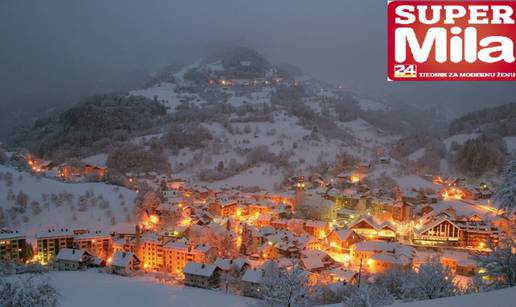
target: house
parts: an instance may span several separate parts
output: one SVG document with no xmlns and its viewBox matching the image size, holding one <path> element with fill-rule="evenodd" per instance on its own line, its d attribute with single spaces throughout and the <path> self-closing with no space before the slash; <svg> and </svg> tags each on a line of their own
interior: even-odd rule
<svg viewBox="0 0 516 307">
<path fill-rule="evenodd" d="M 217 258 L 214 264 L 215 265 L 221 269 L 222 271 L 227 272 L 233 271 L 237 272 L 240 276 L 249 268 L 249 264 L 247 260 L 242 258 L 234 259 L 227 259 Z"/>
<path fill-rule="evenodd" d="M 91 254 L 86 251 L 78 249 L 62 248 L 56 256 L 54 261 L 53 266 L 55 270 L 66 271 L 75 271 L 86 267 L 92 256 Z"/>
<path fill-rule="evenodd" d="M 89 252 L 93 256 L 95 256 L 105 260 L 110 257 L 113 253 L 113 241 L 111 235 L 108 234 L 101 231 L 96 231 L 94 232 L 89 232 L 81 234 L 75 236 L 73 244 L 75 249 L 81 249 Z"/>
<path fill-rule="evenodd" d="M 301 254 L 300 263 L 300 267 L 305 270 L 309 272 L 320 272 L 332 266 L 336 263 L 329 255 L 322 251 L 314 250 L 304 251 Z"/>
<path fill-rule="evenodd" d="M 105 180 L 107 173 L 107 168 L 103 167 L 86 164 L 79 163 L 78 165 L 71 165 L 63 164 L 58 167 L 58 174 L 61 179 L 65 181 L 73 181 L 83 179 L 85 178 L 93 180 Z"/>
<path fill-rule="evenodd" d="M 112 258 L 111 264 L 112 272 L 119 275 L 126 276 L 130 275 L 134 271 L 138 270 L 140 266 L 141 261 L 136 257 L 134 253 L 129 252 L 119 251 L 114 254 Z"/>
<path fill-rule="evenodd" d="M 67 248 L 73 248 L 74 239 L 75 233 L 67 229 L 61 229 L 59 230 L 51 230 L 40 232 L 36 234 L 37 244 L 38 258 L 41 264 L 47 264 L 53 262 L 55 256 L 59 253 L 60 249 Z"/>
<path fill-rule="evenodd" d="M 466 276 L 473 276 L 476 272 L 478 268 L 476 261 L 471 259 L 470 255 L 464 252 L 452 251 L 445 251 L 441 257 L 440 262 L 444 265 L 449 267 L 451 271 L 455 274 Z"/>
<path fill-rule="evenodd" d="M 168 272 L 178 274 L 182 273 L 184 268 L 188 262 L 205 263 L 212 263 L 215 261 L 217 253 L 217 248 L 213 247 L 208 244 L 193 244 L 183 239 L 182 240 L 170 241 L 163 246 L 164 266 Z"/>
<path fill-rule="evenodd" d="M 210 289 L 218 287 L 220 279 L 220 274 L 222 270 L 215 265 L 209 264 L 192 262 L 188 262 L 184 268 L 183 273 L 185 277 L 184 282 L 185 286 L 204 288 Z"/>
<path fill-rule="evenodd" d="M 398 201 L 400 202 L 397 202 L 391 206 L 392 214 L 393 219 L 399 221 L 406 221 L 411 219 L 413 215 L 413 205 L 403 201 Z"/>
<path fill-rule="evenodd" d="M 441 217 L 430 222 L 424 225 L 420 228 L 414 230 L 413 237 L 413 241 L 415 244 L 432 245 L 442 245 L 455 246 L 459 244 L 460 236 L 460 229 L 458 225 L 446 217 Z"/>
<path fill-rule="evenodd" d="M 252 269 L 248 268 L 245 272 L 241 279 L 242 293 L 244 296 L 256 298 L 261 298 L 261 284 L 263 276 L 263 270 L 259 269 Z"/>
<path fill-rule="evenodd" d="M 334 230 L 329 234 L 327 238 L 329 242 L 330 248 L 338 252 L 344 251 L 348 251 L 350 246 L 360 241 L 362 241 L 362 237 L 355 232 L 354 230 L 350 229 L 342 229 L 338 230 Z"/>
<path fill-rule="evenodd" d="M 263 214 L 259 214 L 259 215 L 255 222 L 256 226 L 260 228 L 271 226 L 272 215 L 268 213 L 261 213 Z"/>
<path fill-rule="evenodd" d="M 402 253 L 397 253 L 395 249 L 373 254 L 367 261 L 367 267 L 369 272 L 376 274 L 385 272 L 395 268 L 409 268 L 412 264 L 413 256 L 409 256 Z"/>
<path fill-rule="evenodd" d="M 498 228 L 493 226 L 489 223 L 479 220 L 471 219 L 467 221 L 455 221 L 455 223 L 459 228 L 459 245 L 462 247 L 473 248 L 482 250 L 488 248 L 493 248 L 497 246 L 499 242 L 499 232 Z"/>
<path fill-rule="evenodd" d="M 378 261 L 382 264 L 385 264 L 384 269 L 389 265 L 402 265 L 406 264 L 406 257 L 411 263 L 415 256 L 415 249 L 409 246 L 398 243 L 381 241 L 363 241 L 355 244 L 350 247 L 350 263 L 357 266 L 366 264 L 374 270 L 379 270 L 378 266 L 375 265 L 373 261 Z M 387 256 L 379 256 L 375 257 L 370 261 L 371 258 L 378 254 L 392 254 L 393 257 Z"/>
<path fill-rule="evenodd" d="M 146 232 L 141 237 L 141 260 L 145 269 L 161 269 L 163 266 L 163 247 L 162 238 L 158 237 L 155 233 Z"/>
<path fill-rule="evenodd" d="M 29 246 L 26 241 L 26 236 L 21 234 L 17 231 L 0 231 L 0 261 L 13 261 L 18 263 L 22 263 L 29 259 L 30 254 L 30 250 Z"/>
<path fill-rule="evenodd" d="M 309 234 L 317 238 L 326 238 L 329 232 L 329 226 L 327 222 L 321 221 L 317 221 L 309 220 L 305 223 L 304 228 L 304 230 Z"/>
<path fill-rule="evenodd" d="M 209 204 L 209 212 L 214 215 L 217 216 L 226 217 L 234 215 L 236 212 L 237 207 L 237 203 L 233 201 L 227 200 L 220 200 Z"/>
<path fill-rule="evenodd" d="M 267 244 L 263 244 L 258 250 L 258 252 L 261 258 L 266 259 L 272 260 L 273 259 L 277 259 L 279 256 L 279 252 L 278 248 L 273 242 L 269 241 L 268 240 Z"/>
<path fill-rule="evenodd" d="M 93 267 L 97 267 L 95 268 L 101 267 L 105 267 L 107 263 L 107 261 L 98 257 L 94 256 L 93 255 L 88 263 L 88 266 Z M 108 259 L 110 259 L 109 257 Z"/>
<path fill-rule="evenodd" d="M 388 222 L 380 223 L 376 221 L 371 217 L 363 217 L 349 224 L 349 229 L 353 230 L 359 235 L 366 239 L 373 240 L 394 240 L 396 237 L 396 231 L 393 225 Z"/>
<path fill-rule="evenodd" d="M 340 282 L 346 284 L 356 284 L 358 277 L 358 273 L 352 270 L 346 269 L 340 267 L 338 268 L 334 268 L 329 270 L 323 271 L 323 273 L 331 278 L 331 282 Z"/>
</svg>

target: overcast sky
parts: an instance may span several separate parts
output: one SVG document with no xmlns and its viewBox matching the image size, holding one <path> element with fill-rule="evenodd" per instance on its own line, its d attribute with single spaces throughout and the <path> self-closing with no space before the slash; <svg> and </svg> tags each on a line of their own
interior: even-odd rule
<svg viewBox="0 0 516 307">
<path fill-rule="evenodd" d="M 26 110 L 59 103 L 74 102 L 85 95 L 133 86 L 147 73 L 152 72 L 167 64 L 191 62 L 215 46 L 222 43 L 242 45 L 256 49 L 274 62 L 287 62 L 299 66 L 306 72 L 325 81 L 342 85 L 356 92 L 376 96 L 394 95 L 407 102 L 420 105 L 443 104 L 456 112 L 515 101 L 516 83 L 437 83 L 399 84 L 386 82 L 386 1 L 312 0 L 79 0 L 44 1 L 0 0 L 0 93 L 1 117 L 14 110 L 23 116 Z"/>
</svg>

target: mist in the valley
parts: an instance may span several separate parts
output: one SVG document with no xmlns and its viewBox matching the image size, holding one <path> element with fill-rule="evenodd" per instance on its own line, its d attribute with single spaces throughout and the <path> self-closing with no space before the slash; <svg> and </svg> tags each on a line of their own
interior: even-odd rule
<svg viewBox="0 0 516 307">
<path fill-rule="evenodd" d="M 46 112 L 50 106 L 57 107 L 76 102 L 82 97 L 96 93 L 133 88 L 141 85 L 146 76 L 169 64 L 186 64 L 223 45 L 243 45 L 257 50 L 275 63 L 289 63 L 299 66 L 307 73 L 322 80 L 339 85 L 362 95 L 393 98 L 399 101 L 420 105 L 442 105 L 447 107 L 450 114 L 457 115 L 473 109 L 515 101 L 516 87 L 511 83 L 391 83 L 386 81 L 386 1 L 312 0 L 273 0 L 254 1 L 232 0 L 150 0 L 146 1 L 128 0 L 80 0 L 41 1 L 4 0 L 0 2 L 0 93 L 0 137 L 5 137 L 14 127 Z"/>
</svg>

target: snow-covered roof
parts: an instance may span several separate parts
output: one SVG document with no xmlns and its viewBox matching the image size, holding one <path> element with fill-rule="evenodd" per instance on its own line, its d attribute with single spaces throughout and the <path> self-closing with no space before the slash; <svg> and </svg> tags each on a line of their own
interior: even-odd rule
<svg viewBox="0 0 516 307">
<path fill-rule="evenodd" d="M 345 241 L 349 239 L 349 237 L 356 233 L 351 229 L 342 229 L 340 230 L 335 230 L 334 232 L 341 241 Z"/>
<path fill-rule="evenodd" d="M 458 228 L 459 228 L 457 225 L 446 217 L 441 217 L 443 218 L 436 219 L 424 225 L 421 229 L 413 231 L 417 234 L 421 234 L 434 227 L 444 222 L 448 222 Z"/>
<path fill-rule="evenodd" d="M 254 269 L 247 269 L 242 277 L 241 281 L 251 283 L 258 284 L 260 283 L 263 276 L 263 271 L 259 269 L 258 270 Z"/>
<path fill-rule="evenodd" d="M 36 234 L 36 238 L 39 239 L 43 239 L 61 237 L 73 237 L 74 235 L 75 234 L 71 231 L 67 229 L 61 229 L 59 230 L 51 230 L 39 232 Z"/>
<path fill-rule="evenodd" d="M 230 270 L 234 267 L 238 270 L 242 270 L 245 265 L 249 265 L 248 264 L 247 260 L 242 258 L 232 259 L 227 259 L 217 258 L 214 264 L 215 265 L 225 271 L 229 271 Z"/>
<path fill-rule="evenodd" d="M 196 246 L 194 250 L 202 253 L 205 253 L 209 251 L 213 248 L 211 245 L 207 244 L 200 244 Z"/>
<path fill-rule="evenodd" d="M 327 272 L 330 276 L 334 276 L 334 277 L 347 282 L 351 282 L 352 279 L 357 276 L 357 272 L 354 271 L 341 268 L 337 268 L 327 271 Z"/>
<path fill-rule="evenodd" d="M 18 232 L 3 232 L 5 233 L 0 233 L 0 240 L 10 240 L 21 239 L 25 239 L 26 237 L 26 236 Z"/>
<path fill-rule="evenodd" d="M 200 263 L 192 262 L 188 262 L 183 270 L 184 274 L 196 275 L 198 276 L 211 277 L 218 268 L 216 265 Z"/>
<path fill-rule="evenodd" d="M 90 256 L 90 254 L 83 250 L 77 249 L 64 248 L 59 250 L 59 252 L 56 257 L 56 260 L 72 261 L 76 262 L 80 262 L 84 261 L 86 256 Z"/>
<path fill-rule="evenodd" d="M 416 250 L 409 246 L 398 243 L 393 242 L 377 241 L 364 241 L 356 243 L 351 247 L 358 252 L 370 252 L 379 253 L 387 251 L 392 251 L 394 250 L 396 254 L 403 254 L 407 256 L 412 258 L 415 254 Z"/>
<path fill-rule="evenodd" d="M 137 259 L 134 253 L 130 252 L 118 251 L 113 255 L 112 260 L 112 266 L 123 267 L 127 267 L 132 259 L 135 258 Z"/>
<path fill-rule="evenodd" d="M 307 258 L 301 258 L 301 261 L 302 265 L 305 269 L 310 271 L 324 268 L 324 263 L 320 258 L 316 257 L 311 257 Z"/>
<path fill-rule="evenodd" d="M 167 242 L 163 247 L 169 249 L 185 249 L 187 246 L 187 240 L 185 239 L 179 239 L 181 240 L 171 241 Z"/>
<path fill-rule="evenodd" d="M 328 226 L 327 222 L 321 221 L 308 220 L 305 224 L 306 227 L 320 228 L 324 228 Z"/>
<path fill-rule="evenodd" d="M 364 222 L 368 224 L 374 228 L 376 230 L 387 229 L 385 228 L 395 231 L 395 229 L 388 221 L 381 223 L 373 218 L 374 217 L 363 217 L 361 218 L 356 220 L 352 222 L 349 226 L 349 228 L 352 228 L 356 226 L 362 222 Z"/>
<path fill-rule="evenodd" d="M 455 261 L 458 265 L 465 266 L 475 266 L 478 264 L 472 259 L 471 259 L 470 255 L 464 252 L 456 251 L 444 251 L 442 257 L 441 255 L 442 258 Z"/>
<path fill-rule="evenodd" d="M 74 239 L 77 240 L 85 240 L 102 239 L 106 239 L 111 238 L 110 234 L 106 233 L 102 231 L 96 231 L 94 232 L 90 232 L 78 235 L 76 235 Z"/>
<path fill-rule="evenodd" d="M 395 265 L 400 265 L 405 266 L 410 264 L 411 262 L 411 258 L 409 258 L 404 255 L 400 255 L 389 252 L 383 252 L 374 255 L 370 257 L 370 259 L 381 262 L 385 263 L 389 263 Z"/>
</svg>

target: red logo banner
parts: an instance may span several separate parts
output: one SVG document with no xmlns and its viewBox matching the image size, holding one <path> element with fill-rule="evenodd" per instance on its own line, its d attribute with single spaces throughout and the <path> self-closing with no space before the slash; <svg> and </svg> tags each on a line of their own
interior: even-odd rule
<svg viewBox="0 0 516 307">
<path fill-rule="evenodd" d="M 515 53 L 516 31 L 516 1 L 399 1 L 388 2 L 388 78 L 392 81 L 516 81 L 516 57 Z"/>
</svg>

